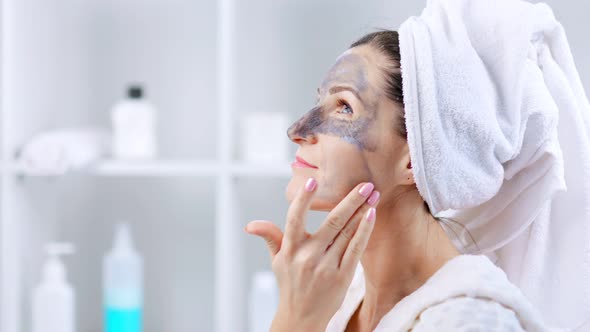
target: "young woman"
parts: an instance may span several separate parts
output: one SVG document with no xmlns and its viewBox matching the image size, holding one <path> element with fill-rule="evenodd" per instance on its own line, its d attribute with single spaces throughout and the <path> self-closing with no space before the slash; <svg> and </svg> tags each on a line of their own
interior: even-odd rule
<svg viewBox="0 0 590 332">
<path fill-rule="evenodd" d="M 245 231 L 265 238 L 271 253 L 273 269 L 277 277 L 280 291 L 280 303 L 271 331 L 503 331 L 544 330 L 536 314 L 519 290 L 506 279 L 505 274 L 484 255 L 461 255 L 441 225 L 442 221 L 431 214 L 415 185 L 406 134 L 398 36 L 395 31 L 381 31 L 364 36 L 339 57 L 319 87 L 316 106 L 288 129 L 288 137 L 299 146 L 291 180 L 285 193 L 290 202 L 285 233 L 269 222 L 254 221 L 248 224 Z M 305 233 L 305 214 L 308 209 L 330 211 L 325 221 L 315 234 Z M 359 259 L 362 265 L 355 273 Z"/>
</svg>

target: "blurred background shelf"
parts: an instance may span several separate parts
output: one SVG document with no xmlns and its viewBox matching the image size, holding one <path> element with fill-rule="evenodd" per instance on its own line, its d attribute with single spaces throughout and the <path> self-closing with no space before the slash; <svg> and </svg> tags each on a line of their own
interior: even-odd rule
<svg viewBox="0 0 590 332">
<path fill-rule="evenodd" d="M 231 163 L 224 171 L 222 164 L 214 160 L 165 160 L 143 161 L 129 161 L 105 160 L 79 170 L 69 171 L 62 176 L 73 175 L 81 175 L 111 177 L 205 177 L 218 176 L 225 172 L 234 177 L 279 177 L 286 178 L 291 176 L 291 167 L 289 163 L 260 163 L 238 162 Z M 1 171 L 9 175 L 25 177 L 55 177 L 60 175 L 41 173 L 22 166 L 14 165 L 0 168 Z"/>
<path fill-rule="evenodd" d="M 257 164 L 242 162 L 240 163 L 235 163 L 230 166 L 230 171 L 233 176 L 244 177 L 258 177 L 281 178 L 289 178 L 292 173 L 291 167 L 289 163 L 263 164 Z"/>
<path fill-rule="evenodd" d="M 219 164 L 215 161 L 193 161 L 171 160 L 161 160 L 150 162 L 130 162 L 111 160 L 106 160 L 88 168 L 86 172 L 91 175 L 102 176 L 155 176 L 159 177 L 164 176 L 214 176 L 218 174 L 219 170 Z"/>
</svg>

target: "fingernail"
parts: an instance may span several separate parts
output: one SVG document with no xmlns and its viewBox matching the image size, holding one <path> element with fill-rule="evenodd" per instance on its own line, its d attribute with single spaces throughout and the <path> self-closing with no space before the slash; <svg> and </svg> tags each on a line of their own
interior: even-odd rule
<svg viewBox="0 0 590 332">
<path fill-rule="evenodd" d="M 366 183 L 360 188 L 359 192 L 363 197 L 367 197 L 373 191 L 374 187 L 375 186 L 371 183 Z"/>
<path fill-rule="evenodd" d="M 305 190 L 309 192 L 313 191 L 316 187 L 317 183 L 315 179 L 313 178 L 309 178 L 306 183 L 305 186 Z"/>
<path fill-rule="evenodd" d="M 376 209 L 373 207 L 368 210 L 366 220 L 367 218 L 367 222 L 373 222 L 375 219 L 376 213 Z"/>
<path fill-rule="evenodd" d="M 373 191 L 373 192 L 367 201 L 367 203 L 371 206 L 375 206 L 380 197 L 380 193 L 377 191 Z"/>
<path fill-rule="evenodd" d="M 247 227 L 248 229 L 248 225 L 247 225 L 242 229 L 246 232 L 248 232 Z"/>
</svg>

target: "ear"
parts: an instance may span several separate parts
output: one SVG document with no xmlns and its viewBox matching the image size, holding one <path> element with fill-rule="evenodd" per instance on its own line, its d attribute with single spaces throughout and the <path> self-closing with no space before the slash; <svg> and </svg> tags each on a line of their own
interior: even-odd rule
<svg viewBox="0 0 590 332">
<path fill-rule="evenodd" d="M 408 144 L 404 145 L 404 150 L 401 155 L 400 162 L 398 166 L 400 179 L 399 180 L 400 184 L 407 185 L 411 185 L 415 184 L 409 149 Z"/>
</svg>

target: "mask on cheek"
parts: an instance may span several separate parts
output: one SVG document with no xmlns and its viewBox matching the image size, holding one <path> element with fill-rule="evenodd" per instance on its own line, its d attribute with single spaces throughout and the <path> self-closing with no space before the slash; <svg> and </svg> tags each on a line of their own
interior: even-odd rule
<svg viewBox="0 0 590 332">
<path fill-rule="evenodd" d="M 363 117 L 353 120 L 349 120 L 330 117 L 327 111 L 323 107 L 317 106 L 308 112 L 288 129 L 288 137 L 293 140 L 296 136 L 304 138 L 321 134 L 338 137 L 350 144 L 355 145 L 359 150 L 375 151 L 377 145 L 371 140 L 370 133 L 370 128 L 375 120 Z"/>
</svg>

